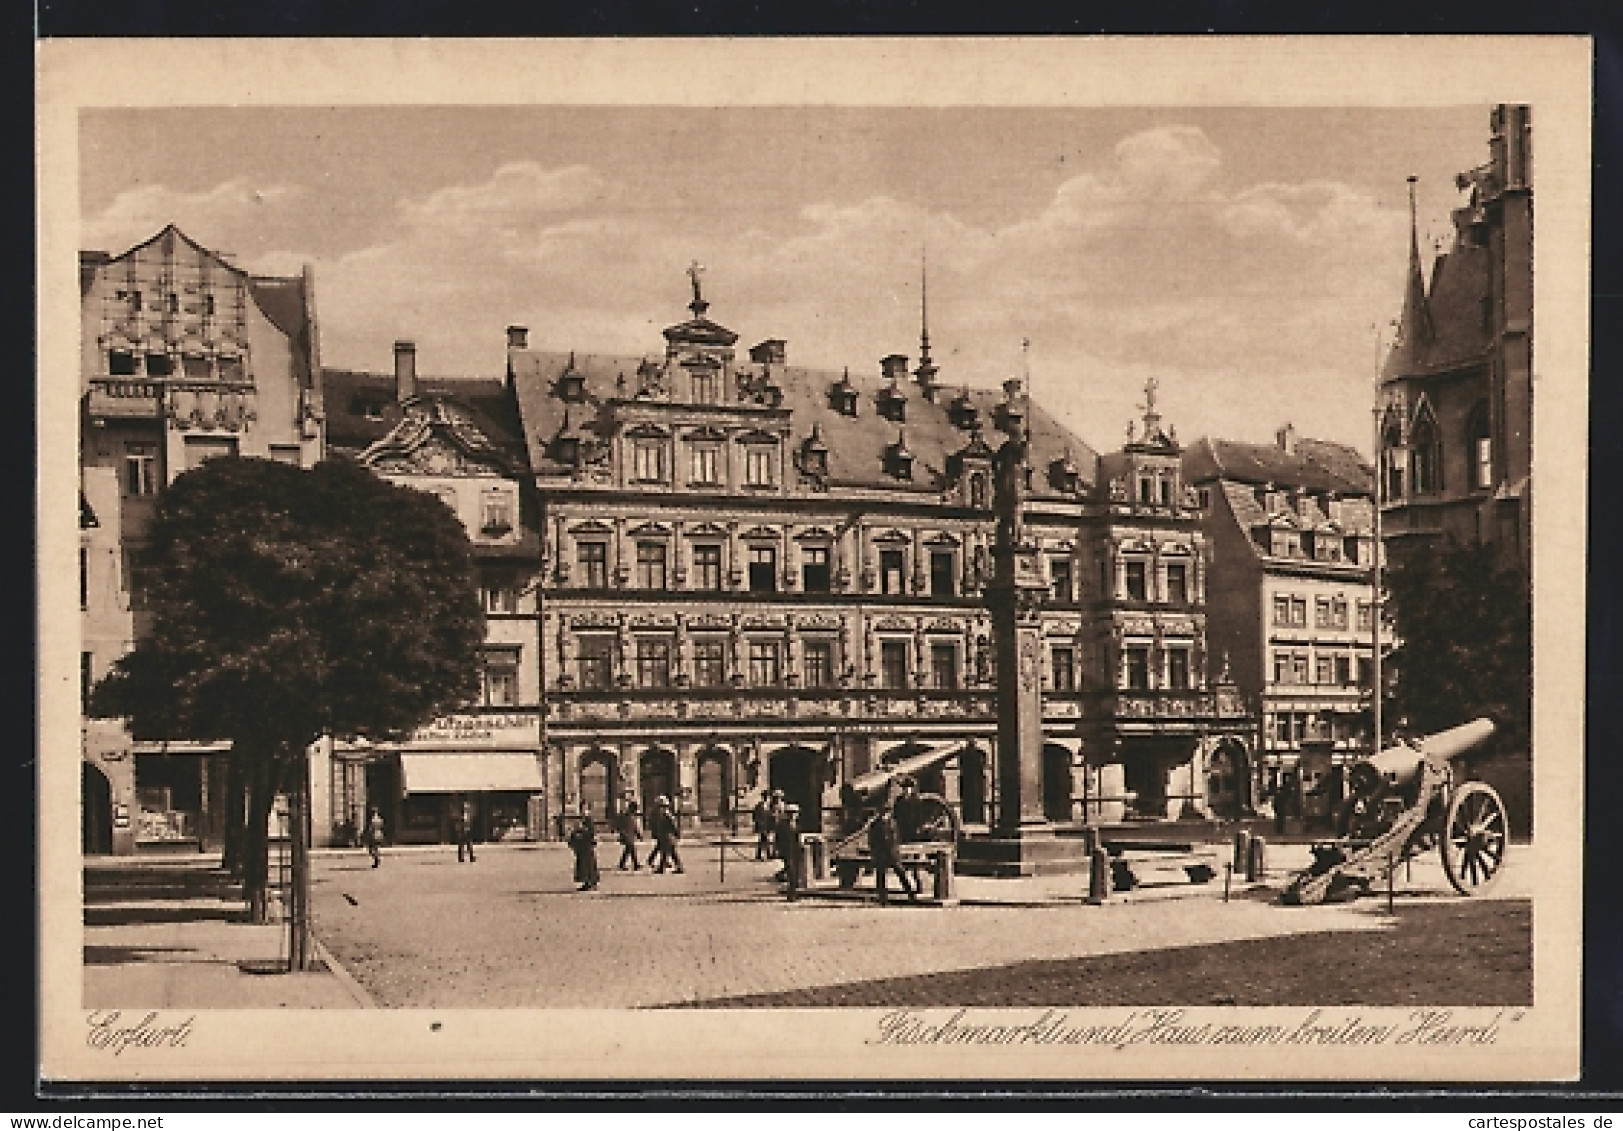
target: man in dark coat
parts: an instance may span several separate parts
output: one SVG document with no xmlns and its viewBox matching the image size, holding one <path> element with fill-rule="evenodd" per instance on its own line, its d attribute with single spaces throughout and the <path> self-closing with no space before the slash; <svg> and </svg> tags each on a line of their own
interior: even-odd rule
<svg viewBox="0 0 1623 1131">
<path fill-rule="evenodd" d="M 868 842 L 875 874 L 877 897 L 880 904 L 888 903 L 887 872 L 894 871 L 910 901 L 917 901 L 917 891 L 899 859 L 900 836 L 891 803 L 887 800 L 869 823 Z"/>
<path fill-rule="evenodd" d="M 626 870 L 628 858 L 633 870 L 640 870 L 641 866 L 637 854 L 637 843 L 642 834 L 639 819 L 639 810 L 636 801 L 629 801 L 619 820 L 617 832 L 618 839 L 622 846 L 622 851 L 618 866 L 618 870 Z"/>
<path fill-rule="evenodd" d="M 755 860 L 771 859 L 773 852 L 772 838 L 773 830 L 772 814 L 767 799 L 763 796 L 757 802 L 752 811 L 752 828 L 756 835 Z"/>
<path fill-rule="evenodd" d="M 373 807 L 364 829 L 363 836 L 364 843 L 372 861 L 372 868 L 380 867 L 380 850 L 384 835 L 384 822 L 379 811 Z"/>
<path fill-rule="evenodd" d="M 782 869 L 775 878 L 785 884 L 786 895 L 793 900 L 802 885 L 799 819 L 799 806 L 792 804 L 787 804 L 776 822 L 774 834 L 777 855 L 782 863 Z"/>
<path fill-rule="evenodd" d="M 458 862 L 462 862 L 465 854 L 467 862 L 475 862 L 473 841 L 474 809 L 471 799 L 464 797 L 461 802 L 456 821 L 456 827 Z"/>
<path fill-rule="evenodd" d="M 677 847 L 679 827 L 668 800 L 662 796 L 657 801 L 649 822 L 649 830 L 656 843 L 655 855 L 660 861 L 653 871 L 663 873 L 669 864 L 676 873 L 684 872 Z M 650 865 L 653 865 L 654 856 L 650 856 Z"/>
<path fill-rule="evenodd" d="M 895 800 L 893 813 L 898 835 L 898 843 L 917 840 L 923 817 L 923 806 L 916 780 L 910 776 L 903 776 L 896 781 L 901 794 Z"/>
<path fill-rule="evenodd" d="M 591 815 L 590 807 L 583 805 L 580 821 L 568 836 L 568 843 L 574 855 L 574 879 L 581 891 L 596 890 L 600 881 L 600 875 L 595 852 L 595 828 Z"/>
</svg>

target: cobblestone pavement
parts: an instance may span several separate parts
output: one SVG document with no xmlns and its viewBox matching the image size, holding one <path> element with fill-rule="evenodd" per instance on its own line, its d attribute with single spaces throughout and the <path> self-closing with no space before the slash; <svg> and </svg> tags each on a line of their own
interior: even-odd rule
<svg viewBox="0 0 1623 1131">
<path fill-rule="evenodd" d="M 1221 878 L 1200 888 L 1185 884 L 1141 889 L 1096 907 L 1083 904 L 1080 876 L 1009 881 L 959 879 L 959 906 L 879 906 L 863 901 L 808 899 L 789 904 L 770 880 L 776 865 L 729 858 L 725 884 L 719 879 L 715 846 L 685 843 L 686 874 L 621 873 L 613 868 L 618 847 L 602 846 L 603 887 L 589 894 L 573 890 L 568 852 L 553 844 L 483 847 L 476 864 L 458 864 L 453 847 L 387 852 L 381 868 L 371 869 L 363 853 L 318 854 L 313 887 L 317 936 L 380 1005 L 419 1007 L 629 1007 L 671 1005 L 1014 964 L 1323 932 L 1390 930 L 1383 897 L 1337 906 L 1294 908 L 1275 905 L 1272 890 L 1238 890 L 1224 903 Z M 1449 892 L 1434 861 L 1420 861 L 1398 897 L 1404 902 L 1463 902 Z M 1517 846 L 1494 898 L 1525 898 L 1532 846 Z M 1271 859 L 1276 885 L 1297 862 L 1282 845 Z"/>
</svg>

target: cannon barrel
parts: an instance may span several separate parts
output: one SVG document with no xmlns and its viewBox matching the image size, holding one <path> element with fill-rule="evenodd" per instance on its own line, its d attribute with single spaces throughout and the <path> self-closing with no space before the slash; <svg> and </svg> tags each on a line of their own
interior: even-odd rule
<svg viewBox="0 0 1623 1131">
<path fill-rule="evenodd" d="M 932 769 L 944 763 L 956 754 L 956 748 L 949 746 L 928 750 L 905 758 L 890 766 L 877 768 L 859 776 L 848 783 L 849 789 L 857 799 L 865 802 L 887 787 L 898 777 Z"/>
<path fill-rule="evenodd" d="M 1430 760 L 1435 764 L 1445 764 L 1480 745 L 1493 734 L 1495 727 L 1491 719 L 1480 718 L 1423 738 L 1413 745 L 1401 744 L 1387 748 L 1369 758 L 1368 762 L 1389 783 L 1396 785 L 1412 782 L 1418 775 L 1422 761 Z"/>
</svg>

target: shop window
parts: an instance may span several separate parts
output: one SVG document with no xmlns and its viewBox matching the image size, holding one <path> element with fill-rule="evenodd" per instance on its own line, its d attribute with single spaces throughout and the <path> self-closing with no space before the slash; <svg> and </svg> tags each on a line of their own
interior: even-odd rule
<svg viewBox="0 0 1623 1131">
<path fill-rule="evenodd" d="M 909 687 L 908 646 L 905 642 L 891 641 L 881 643 L 881 678 L 883 687 L 891 689 L 901 689 Z"/>
<path fill-rule="evenodd" d="M 930 646 L 930 669 L 933 688 L 951 690 L 958 688 L 958 648 L 952 643 L 935 643 Z"/>
<path fill-rule="evenodd" d="M 1176 605 L 1186 604 L 1188 600 L 1188 564 L 1183 562 L 1172 562 L 1166 566 L 1167 586 L 1167 602 Z"/>
<path fill-rule="evenodd" d="M 637 573 L 637 587 L 646 590 L 664 590 L 666 586 L 666 564 L 667 548 L 664 543 L 654 542 L 639 542 L 636 549 Z"/>
<path fill-rule="evenodd" d="M 693 547 L 693 571 L 695 588 L 702 591 L 719 591 L 722 587 L 722 547 L 716 544 L 698 544 Z"/>
<path fill-rule="evenodd" d="M 582 542 L 577 545 L 577 561 L 583 584 L 586 588 L 599 589 L 606 588 L 608 584 L 607 561 L 607 544 L 603 542 Z"/>
<path fill-rule="evenodd" d="M 700 637 L 693 640 L 694 683 L 701 687 L 718 687 L 723 685 L 726 677 L 725 662 L 725 641 L 714 637 Z"/>
<path fill-rule="evenodd" d="M 1129 559 L 1125 563 L 1127 598 L 1136 601 L 1147 601 L 1147 563 L 1142 560 Z"/>
<path fill-rule="evenodd" d="M 1053 602 L 1061 604 L 1071 603 L 1074 599 L 1072 579 L 1072 565 L 1068 558 L 1054 557 L 1049 559 L 1049 567 L 1051 598 Z"/>
<path fill-rule="evenodd" d="M 774 470 L 775 449 L 762 445 L 746 446 L 745 461 L 745 485 L 753 487 L 771 487 L 775 481 Z"/>
<path fill-rule="evenodd" d="M 1167 650 L 1167 665 L 1168 687 L 1174 690 L 1189 690 L 1191 686 L 1191 653 L 1188 648 L 1174 647 Z"/>
<path fill-rule="evenodd" d="M 578 682 L 583 689 L 601 689 L 611 686 L 613 675 L 613 638 L 605 635 L 582 636 L 578 641 L 577 654 Z"/>
<path fill-rule="evenodd" d="M 1051 664 L 1053 676 L 1053 690 L 1061 692 L 1068 692 L 1076 690 L 1075 652 L 1072 648 L 1055 646 L 1051 652 Z"/>
<path fill-rule="evenodd" d="M 904 552 L 897 549 L 881 550 L 879 556 L 881 592 L 885 594 L 900 594 L 904 592 Z"/>
<path fill-rule="evenodd" d="M 1130 690 L 1148 690 L 1150 686 L 1149 673 L 1149 647 L 1141 645 L 1129 645 L 1124 650 L 1126 687 Z"/>
<path fill-rule="evenodd" d="M 125 444 L 124 467 L 124 486 L 126 495 L 137 497 L 155 495 L 158 487 L 156 444 L 150 443 L 132 443 Z"/>
<path fill-rule="evenodd" d="M 660 688 L 670 685 L 671 641 L 661 637 L 640 637 L 636 642 L 637 684 L 645 688 Z"/>
<path fill-rule="evenodd" d="M 765 687 L 777 686 L 780 681 L 780 649 L 778 641 L 751 641 L 749 645 L 749 666 L 750 682 L 752 686 Z"/>
<path fill-rule="evenodd" d="M 932 596 L 943 597 L 953 596 L 955 592 L 955 555 L 950 551 L 931 551 L 930 556 L 930 592 Z"/>
<path fill-rule="evenodd" d="M 802 549 L 802 580 L 804 592 L 827 593 L 830 589 L 829 548 L 821 546 L 807 546 Z"/>
<path fill-rule="evenodd" d="M 833 647 L 831 643 L 823 641 L 807 641 L 803 647 L 804 685 L 809 688 L 823 688 L 833 685 Z"/>
<path fill-rule="evenodd" d="M 768 546 L 754 546 L 749 548 L 749 563 L 748 567 L 749 591 L 755 593 L 764 593 L 775 592 L 777 588 L 776 571 L 777 554 L 775 548 Z"/>
</svg>

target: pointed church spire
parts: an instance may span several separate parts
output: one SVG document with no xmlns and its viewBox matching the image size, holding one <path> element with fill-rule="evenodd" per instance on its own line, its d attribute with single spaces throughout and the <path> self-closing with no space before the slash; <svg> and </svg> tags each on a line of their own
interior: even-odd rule
<svg viewBox="0 0 1623 1131">
<path fill-rule="evenodd" d="M 1433 336 L 1419 251 L 1415 175 L 1408 178 L 1411 227 L 1410 251 L 1404 302 L 1396 339 L 1382 375 L 1388 378 L 1404 376 L 1417 372 L 1423 363 L 1426 347 Z"/>
<path fill-rule="evenodd" d="M 921 313 L 920 358 L 914 373 L 916 379 L 927 400 L 934 400 L 937 386 L 936 376 L 940 369 L 931 360 L 928 327 L 927 288 L 927 252 L 921 250 Z"/>
</svg>

